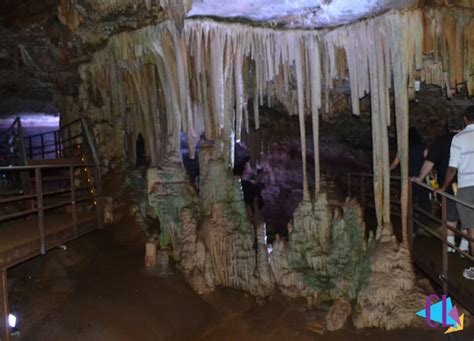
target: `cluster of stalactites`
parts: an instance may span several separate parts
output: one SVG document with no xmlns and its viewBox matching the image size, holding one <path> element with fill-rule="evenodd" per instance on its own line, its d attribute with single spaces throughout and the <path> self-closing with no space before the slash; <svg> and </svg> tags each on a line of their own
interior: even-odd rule
<svg viewBox="0 0 474 341">
<path fill-rule="evenodd" d="M 446 95 L 450 98 L 461 84 L 466 84 L 467 90 L 469 96 L 474 96 L 474 13 L 471 11 L 453 8 L 431 8 L 424 11 L 424 38 L 423 51 L 428 58 L 425 58 L 425 63 L 421 77 L 428 83 L 438 85 L 446 89 Z"/>
<path fill-rule="evenodd" d="M 232 145 L 241 138 L 242 129 L 249 129 L 248 99 L 252 98 L 255 128 L 259 128 L 259 105 L 265 103 L 270 106 L 277 101 L 285 106 L 290 114 L 299 116 L 304 174 L 304 198 L 309 199 L 306 171 L 305 116 L 311 114 L 314 134 L 314 150 L 318 151 L 318 138 L 319 112 L 328 112 L 329 92 L 340 79 L 349 79 L 354 114 L 359 115 L 359 99 L 370 93 L 373 130 L 375 189 L 379 224 L 390 221 L 389 207 L 388 146 L 387 128 L 391 123 L 390 90 L 393 89 L 400 156 L 404 165 L 407 154 L 408 99 L 416 78 L 448 86 L 437 78 L 434 69 L 424 62 L 423 53 L 433 50 L 443 63 L 442 70 L 446 70 L 450 86 L 472 78 L 472 34 L 472 26 L 463 15 L 455 20 L 439 11 L 434 14 L 427 10 L 427 18 L 431 16 L 448 27 L 456 27 L 454 36 L 450 38 L 450 32 L 440 32 L 437 24 L 428 23 L 421 10 L 391 11 L 380 16 L 330 30 L 307 31 L 303 30 L 278 30 L 238 24 L 219 23 L 207 20 L 186 20 L 182 31 L 171 21 L 114 36 L 110 40 L 106 49 L 95 54 L 93 62 L 83 67 L 81 73 L 85 82 L 82 94 L 100 94 L 104 118 L 120 117 L 128 130 L 146 135 L 153 165 L 157 164 L 161 156 L 179 152 L 179 133 L 182 129 L 188 136 L 189 149 L 192 155 L 202 132 L 210 139 L 221 143 L 223 156 L 230 164 L 232 160 Z M 317 154 L 315 160 L 316 179 L 319 179 L 319 163 Z M 446 52 L 462 46 L 462 52 Z M 402 167 L 402 174 L 407 172 L 406 165 Z M 172 13 L 176 6 L 167 8 Z M 166 7 L 168 0 L 161 0 Z"/>
<path fill-rule="evenodd" d="M 89 81 L 89 90 L 81 93 L 100 93 L 106 118 L 113 116 L 122 117 L 125 112 L 138 113 L 127 127 L 135 131 L 141 130 L 147 136 L 153 164 L 157 163 L 161 150 L 165 153 L 178 149 L 179 140 L 178 136 L 181 129 L 188 134 L 189 150 L 193 152 L 202 130 L 208 139 L 222 141 L 223 156 L 231 163 L 232 146 L 241 136 L 242 127 L 249 129 L 248 99 L 253 98 L 255 127 L 259 127 L 259 105 L 265 101 L 269 105 L 277 101 L 285 105 L 290 114 L 298 115 L 300 119 L 303 160 L 305 161 L 305 115 L 312 113 L 313 130 L 317 132 L 319 113 L 322 103 L 322 95 L 328 96 L 329 89 L 333 88 L 335 79 L 349 76 L 354 114 L 359 114 L 359 98 L 372 92 L 372 111 L 375 119 L 374 145 L 385 145 L 385 127 L 390 124 L 389 92 L 392 74 L 399 73 L 394 79 L 401 97 L 406 97 L 408 80 L 414 80 L 413 73 L 416 67 L 421 68 L 422 23 L 420 11 L 397 12 L 393 11 L 381 16 L 329 31 L 279 30 L 264 28 L 252 28 L 247 25 L 218 23 L 206 20 L 189 20 L 185 22 L 183 34 L 169 21 L 132 32 L 122 33 L 111 38 L 107 49 L 95 54 L 93 62 L 81 69 L 82 78 Z M 376 165 L 386 164 L 382 151 L 377 151 Z M 305 170 L 304 175 L 304 197 L 309 197 Z M 314 134 L 314 150 L 318 149 L 318 135 Z M 158 140 L 164 134 L 172 139 Z M 160 120 L 160 111 L 165 118 Z M 314 167 L 319 173 L 319 164 Z"/>
</svg>

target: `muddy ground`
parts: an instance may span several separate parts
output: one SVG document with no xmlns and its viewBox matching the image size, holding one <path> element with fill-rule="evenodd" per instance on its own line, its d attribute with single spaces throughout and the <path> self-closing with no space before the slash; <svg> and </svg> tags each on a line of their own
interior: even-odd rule
<svg viewBox="0 0 474 341">
<path fill-rule="evenodd" d="M 45 256 L 36 258 L 9 270 L 8 276 L 11 285 L 10 308 L 20 316 L 20 340 L 203 340 L 385 340 L 474 340 L 474 328 L 458 333 L 450 338 L 443 335 L 443 329 L 410 329 L 388 332 L 377 330 L 355 330 L 350 324 L 339 332 L 320 335 L 306 330 L 307 323 L 324 315 L 324 309 L 317 311 L 306 309 L 304 302 L 289 301 L 277 294 L 266 302 L 257 302 L 248 295 L 234 290 L 220 289 L 211 295 L 200 296 L 193 292 L 176 269 L 166 277 L 145 271 L 143 264 L 144 250 L 142 241 L 130 231 L 129 224 L 125 221 L 120 224 L 90 234 L 68 244 L 66 250 L 53 250 Z"/>
</svg>

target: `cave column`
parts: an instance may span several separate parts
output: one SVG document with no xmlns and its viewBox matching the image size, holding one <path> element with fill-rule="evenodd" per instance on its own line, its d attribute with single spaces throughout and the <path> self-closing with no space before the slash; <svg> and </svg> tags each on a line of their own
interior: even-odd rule
<svg viewBox="0 0 474 341">
<path fill-rule="evenodd" d="M 320 164 L 319 141 L 319 109 L 321 106 L 321 72 L 320 51 L 319 46 L 317 41 L 311 39 L 309 42 L 309 55 L 308 57 L 310 69 L 311 107 L 312 120 L 313 140 L 313 147 L 315 182 L 315 200 L 316 200 L 320 191 L 321 182 L 320 175 Z"/>
</svg>

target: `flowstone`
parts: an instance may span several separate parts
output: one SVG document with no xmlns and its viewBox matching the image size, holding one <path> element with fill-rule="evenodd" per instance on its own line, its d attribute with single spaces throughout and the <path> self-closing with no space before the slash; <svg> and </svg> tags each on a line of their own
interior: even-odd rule
<svg viewBox="0 0 474 341">
<path fill-rule="evenodd" d="M 211 257 L 215 275 L 215 284 L 246 291 L 257 297 L 265 297 L 272 293 L 274 286 L 274 281 L 269 268 L 267 257 L 267 247 L 264 241 L 264 234 L 261 229 L 257 229 L 249 222 L 239 179 L 233 176 L 232 171 L 227 167 L 223 158 L 219 157 L 219 144 L 217 143 L 212 146 L 208 145 L 202 146 L 199 153 L 200 169 L 200 200 L 203 217 L 200 234 Z M 261 240 L 256 239 L 257 234 L 259 235 Z"/>
<path fill-rule="evenodd" d="M 353 300 L 357 295 L 370 269 L 368 263 L 367 245 L 364 235 L 365 228 L 360 207 L 355 201 L 349 200 L 344 204 L 342 213 L 339 208 L 333 213 L 325 194 L 320 194 L 316 201 L 303 201 L 294 213 L 293 222 L 289 224 L 289 239 L 288 243 L 278 238 L 273 245 L 270 261 L 278 286 L 284 295 L 291 297 L 305 297 L 312 300 L 327 301 L 343 298 Z"/>
<path fill-rule="evenodd" d="M 150 168 L 147 173 L 149 200 L 150 205 L 154 208 L 161 224 L 160 239 L 159 243 L 161 249 L 173 248 L 173 257 L 178 263 L 185 277 L 196 292 L 203 293 L 214 290 L 212 267 L 209 266 L 209 258 L 206 254 L 204 245 L 198 237 L 197 230 L 199 218 L 199 210 L 196 193 L 189 181 L 181 163 L 167 159 L 157 168 Z"/>
<path fill-rule="evenodd" d="M 418 319 L 416 319 L 415 311 L 424 306 L 426 296 L 416 287 L 415 276 L 408 249 L 404 245 L 397 242 L 390 225 L 385 225 L 377 237 L 370 259 L 371 270 L 368 279 L 368 284 L 364 286 L 358 295 L 353 321 L 357 328 L 383 328 L 388 330 L 401 328 L 414 325 Z"/>
</svg>

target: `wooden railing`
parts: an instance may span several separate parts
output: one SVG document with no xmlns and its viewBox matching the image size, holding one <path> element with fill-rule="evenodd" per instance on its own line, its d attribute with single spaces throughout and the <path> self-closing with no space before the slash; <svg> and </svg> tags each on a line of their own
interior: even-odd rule
<svg viewBox="0 0 474 341">
<path fill-rule="evenodd" d="M 456 253 L 464 257 L 474 263 L 474 258 L 468 253 L 460 249 L 455 245 L 447 241 L 448 231 L 453 232 L 456 236 L 464 238 L 474 243 L 474 239 L 467 234 L 447 225 L 447 203 L 449 199 L 456 203 L 474 210 L 474 203 L 465 202 L 450 194 L 445 192 L 440 192 L 424 183 L 410 180 L 413 185 L 409 186 L 409 192 L 408 199 L 409 203 L 408 220 L 407 224 L 408 230 L 407 232 L 410 251 L 413 256 L 413 234 L 414 226 L 419 227 L 429 235 L 439 240 L 442 244 L 442 273 L 438 277 L 439 281 L 442 285 L 444 294 L 448 294 L 449 290 L 449 267 L 448 248 L 452 248 Z M 373 175 L 366 173 L 349 173 L 347 178 L 348 184 L 348 194 L 351 198 L 357 196 L 362 206 L 375 209 L 373 190 Z M 413 199 L 413 186 L 416 186 L 423 188 L 434 196 L 439 196 L 441 199 L 441 216 L 426 211 L 414 204 Z M 391 213 L 396 216 L 401 217 L 399 191 L 401 179 L 399 176 L 391 176 Z M 441 236 L 436 233 L 425 224 L 415 217 L 415 212 L 424 216 L 442 226 L 442 234 Z"/>
<path fill-rule="evenodd" d="M 57 209 L 65 208 L 69 207 L 71 216 L 74 226 L 76 236 L 77 238 L 77 220 L 79 205 L 84 203 L 82 210 L 87 209 L 95 209 L 97 216 L 97 223 L 99 228 L 103 228 L 103 219 L 100 205 L 102 193 L 100 177 L 100 169 L 93 164 L 74 164 L 76 165 L 42 166 L 4 167 L 0 167 L 0 171 L 6 172 L 25 173 L 34 173 L 33 177 L 35 184 L 35 189 L 34 193 L 8 197 L 0 200 L 0 206 L 4 206 L 21 203 L 25 204 L 22 210 L 17 210 L 12 213 L 0 215 L 0 224 L 5 222 L 27 217 L 33 215 L 37 215 L 37 229 L 40 243 L 39 247 L 41 255 L 46 252 L 45 245 L 45 212 Z M 64 170 L 68 171 L 68 185 L 48 191 L 42 176 L 49 171 L 55 170 Z M 77 183 L 78 178 L 75 169 L 94 171 L 94 181 L 84 184 Z M 45 199 L 49 199 L 49 203 L 45 203 Z"/>
</svg>

